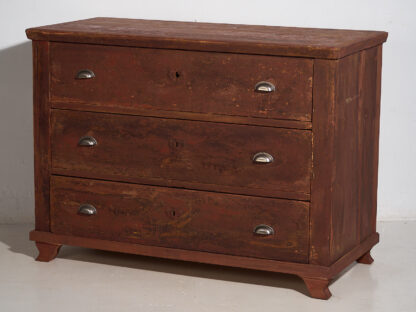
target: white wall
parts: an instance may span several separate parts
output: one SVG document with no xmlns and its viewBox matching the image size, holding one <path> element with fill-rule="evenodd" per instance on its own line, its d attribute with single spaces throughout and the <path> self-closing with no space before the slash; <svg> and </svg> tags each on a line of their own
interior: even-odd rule
<svg viewBox="0 0 416 312">
<path fill-rule="evenodd" d="M 389 32 L 389 38 L 384 49 L 379 175 L 379 219 L 416 219 L 416 209 L 414 200 L 416 173 L 416 141 L 415 137 L 416 129 L 416 20 L 414 16 L 416 6 L 414 0 L 353 0 L 345 1 L 323 0 L 288 1 L 196 0 L 154 1 L 128 0 L 67 0 L 63 1 L 51 0 L 0 0 L 0 223 L 33 222 L 33 176 L 31 62 L 31 47 L 23 30 L 30 27 L 98 16 L 195 21 L 310 27 L 385 30 Z"/>
</svg>

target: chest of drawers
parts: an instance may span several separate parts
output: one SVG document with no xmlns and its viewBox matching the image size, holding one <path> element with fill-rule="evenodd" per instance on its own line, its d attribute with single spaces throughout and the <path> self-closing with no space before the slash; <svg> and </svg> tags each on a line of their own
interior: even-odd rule
<svg viewBox="0 0 416 312">
<path fill-rule="evenodd" d="M 56 257 L 62 244 L 180 260 L 295 274 L 304 280 L 312 297 L 326 299 L 330 297 L 328 283 L 352 262 L 371 263 L 370 249 L 379 241 L 376 225 L 377 176 L 382 43 L 388 38 L 386 32 L 315 29 L 98 18 L 28 29 L 27 34 L 33 41 L 34 87 L 35 203 L 36 229 L 29 234 L 39 249 L 38 261 L 49 261 Z"/>
</svg>

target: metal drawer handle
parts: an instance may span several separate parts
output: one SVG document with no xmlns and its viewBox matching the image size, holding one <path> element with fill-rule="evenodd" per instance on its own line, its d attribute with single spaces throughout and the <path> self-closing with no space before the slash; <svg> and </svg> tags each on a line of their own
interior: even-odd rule
<svg viewBox="0 0 416 312">
<path fill-rule="evenodd" d="M 79 207 L 78 212 L 78 214 L 86 215 L 89 216 L 98 214 L 96 209 L 93 205 L 89 204 L 83 204 Z"/>
<path fill-rule="evenodd" d="M 264 81 L 263 81 L 256 83 L 254 91 L 256 92 L 263 93 L 268 93 L 273 92 L 275 91 L 275 87 L 272 83 Z"/>
<path fill-rule="evenodd" d="M 260 153 L 256 153 L 253 157 L 253 161 L 254 163 L 263 164 L 268 164 L 273 162 L 274 160 L 273 156 L 265 152 L 258 152 Z"/>
<path fill-rule="evenodd" d="M 91 147 L 92 147 L 98 144 L 97 140 L 93 137 L 89 136 L 83 136 L 85 137 L 81 137 L 78 142 L 78 146 Z"/>
<path fill-rule="evenodd" d="M 76 79 L 90 79 L 95 77 L 95 75 L 93 71 L 88 69 L 83 69 L 78 72 L 76 76 Z"/>
<path fill-rule="evenodd" d="M 260 224 L 255 227 L 253 232 L 257 235 L 265 236 L 269 236 L 274 234 L 274 229 L 270 226 L 264 224 Z"/>
</svg>

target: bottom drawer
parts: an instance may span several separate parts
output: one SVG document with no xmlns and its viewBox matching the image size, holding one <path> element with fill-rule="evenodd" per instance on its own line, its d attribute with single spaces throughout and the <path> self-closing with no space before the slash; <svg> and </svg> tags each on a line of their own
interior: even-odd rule
<svg viewBox="0 0 416 312">
<path fill-rule="evenodd" d="M 309 204 L 305 202 L 189 190 L 83 179 L 58 176 L 51 176 L 51 229 L 53 233 L 141 244 L 253 257 L 306 263 L 308 259 L 308 238 Z M 257 225 L 269 225 L 275 232 L 270 235 L 260 235 L 252 232 Z M 94 207 L 97 213 L 89 215 L 80 213 L 80 206 L 84 206 L 84 213 L 92 212 Z M 263 231 L 271 229 L 262 227 Z"/>
</svg>

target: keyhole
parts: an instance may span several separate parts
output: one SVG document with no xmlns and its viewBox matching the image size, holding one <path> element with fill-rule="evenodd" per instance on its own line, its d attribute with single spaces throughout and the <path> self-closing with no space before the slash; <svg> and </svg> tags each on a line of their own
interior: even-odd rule
<svg viewBox="0 0 416 312">
<path fill-rule="evenodd" d="M 175 216 L 176 214 L 176 212 L 174 211 L 172 211 L 172 216 Z"/>
<path fill-rule="evenodd" d="M 179 78 L 180 77 L 180 73 L 178 72 L 175 73 L 176 78 Z"/>
</svg>

